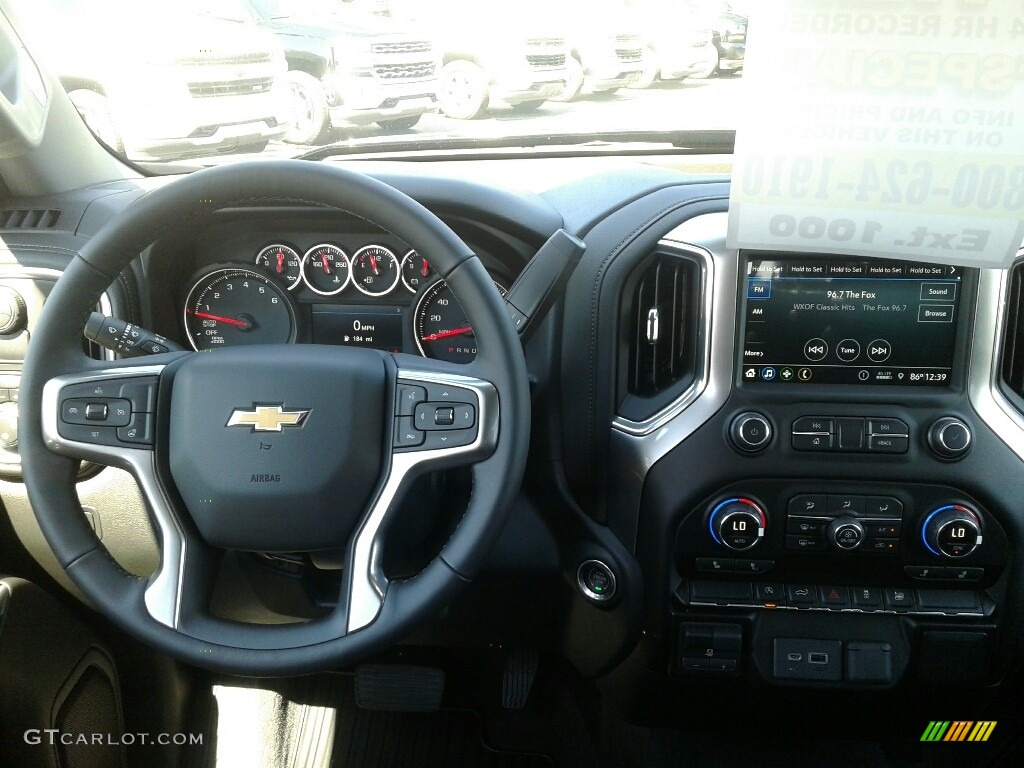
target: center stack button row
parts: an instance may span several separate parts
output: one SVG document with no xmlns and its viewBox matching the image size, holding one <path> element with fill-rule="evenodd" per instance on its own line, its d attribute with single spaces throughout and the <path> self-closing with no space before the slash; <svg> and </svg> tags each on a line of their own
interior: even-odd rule
<svg viewBox="0 0 1024 768">
<path fill-rule="evenodd" d="M 893 453 L 906 453 L 909 447 L 909 429 L 906 423 L 898 419 L 889 417 L 866 417 L 807 416 L 795 419 L 792 428 L 792 445 L 795 450 L 803 451 Z"/>
</svg>

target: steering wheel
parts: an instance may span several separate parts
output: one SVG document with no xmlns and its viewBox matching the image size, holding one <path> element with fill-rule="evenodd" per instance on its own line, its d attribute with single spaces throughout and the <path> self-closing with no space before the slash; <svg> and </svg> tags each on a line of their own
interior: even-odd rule
<svg viewBox="0 0 1024 768">
<path fill-rule="evenodd" d="M 291 675 L 348 665 L 391 644 L 443 607 L 472 578 L 501 530 L 523 474 L 529 438 L 529 389 L 522 348 L 504 305 L 482 265 L 469 248 L 431 212 L 387 184 L 336 167 L 299 161 L 238 163 L 196 172 L 146 193 L 94 236 L 69 265 L 40 314 L 21 378 L 20 445 L 24 478 L 38 522 L 61 567 L 92 603 L 115 624 L 150 646 L 197 666 L 237 675 Z M 216 210 L 258 204 L 329 206 L 374 222 L 417 248 L 456 294 L 477 337 L 479 354 L 465 366 L 369 349 L 306 345 L 241 346 L 204 353 L 168 353 L 114 362 L 95 361 L 82 352 L 82 330 L 101 293 L 144 248 L 164 235 L 193 227 Z M 341 548 L 348 554 L 336 607 L 321 618 L 285 625 L 248 624 L 219 618 L 208 609 L 219 563 L 224 551 L 310 551 Z M 390 520 L 411 481 L 422 472 L 471 464 L 472 494 L 463 518 L 437 556 L 414 578 L 388 581 L 380 562 Z M 159 536 L 160 565 L 146 580 L 124 572 L 95 537 L 81 511 L 74 489 L 78 458 L 128 469 L 138 482 Z"/>
</svg>

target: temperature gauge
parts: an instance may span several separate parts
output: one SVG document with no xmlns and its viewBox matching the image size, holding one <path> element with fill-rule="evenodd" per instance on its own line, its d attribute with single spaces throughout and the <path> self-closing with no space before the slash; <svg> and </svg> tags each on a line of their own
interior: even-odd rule
<svg viewBox="0 0 1024 768">
<path fill-rule="evenodd" d="M 401 276 L 403 283 L 408 290 L 414 293 L 422 286 L 428 282 L 437 274 L 428 261 L 414 250 L 410 250 L 403 258 L 401 264 Z"/>
<path fill-rule="evenodd" d="M 287 245 L 279 244 L 272 244 L 262 249 L 256 257 L 255 263 L 263 272 L 283 282 L 289 290 L 294 289 L 300 282 L 302 275 L 302 259 L 297 251 Z"/>
<path fill-rule="evenodd" d="M 342 249 L 332 244 L 320 244 L 309 249 L 303 257 L 302 266 L 302 274 L 306 284 L 311 290 L 321 295 L 329 296 L 340 293 L 348 284 L 351 272 L 349 259 Z"/>
<path fill-rule="evenodd" d="M 378 245 L 368 245 L 356 252 L 352 259 L 353 282 L 358 290 L 370 296 L 382 296 L 393 290 L 399 282 L 400 276 L 400 269 L 398 260 L 394 253 L 386 247 Z"/>
</svg>

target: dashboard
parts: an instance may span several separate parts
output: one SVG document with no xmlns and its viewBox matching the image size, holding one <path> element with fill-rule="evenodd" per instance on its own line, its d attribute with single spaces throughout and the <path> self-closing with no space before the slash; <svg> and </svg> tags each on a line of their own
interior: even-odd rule
<svg viewBox="0 0 1024 768">
<path fill-rule="evenodd" d="M 437 212 L 478 254 L 501 294 L 508 290 L 547 238 L 563 227 L 588 245 L 555 307 L 525 347 L 534 393 L 533 434 L 527 477 L 505 536 L 489 559 L 483 579 L 440 637 L 524 638 L 568 658 L 581 675 L 598 678 L 633 721 L 665 724 L 686 714 L 687 691 L 699 690 L 710 708 L 735 706 L 737 690 L 769 701 L 796 687 L 812 708 L 833 695 L 889 694 L 922 703 L 982 693 L 1019 673 L 1024 520 L 1019 504 L 1024 455 L 1024 422 L 1009 373 L 1021 368 L 1006 352 L 1017 272 L 895 260 L 728 249 L 728 180 L 641 168 L 588 173 L 525 192 L 462 176 L 476 166 L 452 163 L 448 177 L 393 165 L 374 172 Z M 321 209 L 247 208 L 222 211 L 145 249 L 127 275 L 109 288 L 112 312 L 198 351 L 253 342 L 365 346 L 465 363 L 477 350 L 458 303 L 418 250 L 369 222 Z M 137 194 L 118 192 L 98 207 L 99 195 L 30 202 L 60 207 L 69 221 L 59 233 L 4 232 L 8 267 L 59 269 L 80 242 Z M 327 569 L 309 553 L 264 553 L 254 571 L 258 586 L 231 599 L 261 603 L 225 609 L 244 616 L 282 611 L 278 581 L 302 574 L 295 615 L 314 615 Z M 439 510 L 467 489 L 433 479 Z M 534 163 L 502 162 L 520 181 L 536 177 Z M 879 698 L 883 716 L 897 717 L 901 704 Z M 18 355 L 12 352 L 4 373 L 17 376 Z"/>
</svg>

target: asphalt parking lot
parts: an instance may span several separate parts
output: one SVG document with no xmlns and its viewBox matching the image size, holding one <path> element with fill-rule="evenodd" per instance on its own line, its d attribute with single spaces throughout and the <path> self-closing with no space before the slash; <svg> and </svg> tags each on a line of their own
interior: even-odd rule
<svg viewBox="0 0 1024 768">
<path fill-rule="evenodd" d="M 606 131 L 650 131 L 692 129 L 735 129 L 743 84 L 743 76 L 727 76 L 705 80 L 661 81 L 646 89 L 621 89 L 615 93 L 584 96 L 572 103 L 547 102 L 533 112 L 520 112 L 504 107 L 495 107 L 484 117 L 474 120 L 454 120 L 439 114 L 425 115 L 415 127 L 406 132 L 388 135 L 376 125 L 347 129 L 334 129 L 323 144 L 340 142 L 361 144 L 404 137 L 493 138 L 521 135 L 589 134 Z M 291 157 L 313 148 L 273 142 L 258 156 L 263 157 Z M 242 157 L 238 154 L 216 158 L 203 158 L 204 163 L 224 162 Z"/>
</svg>

